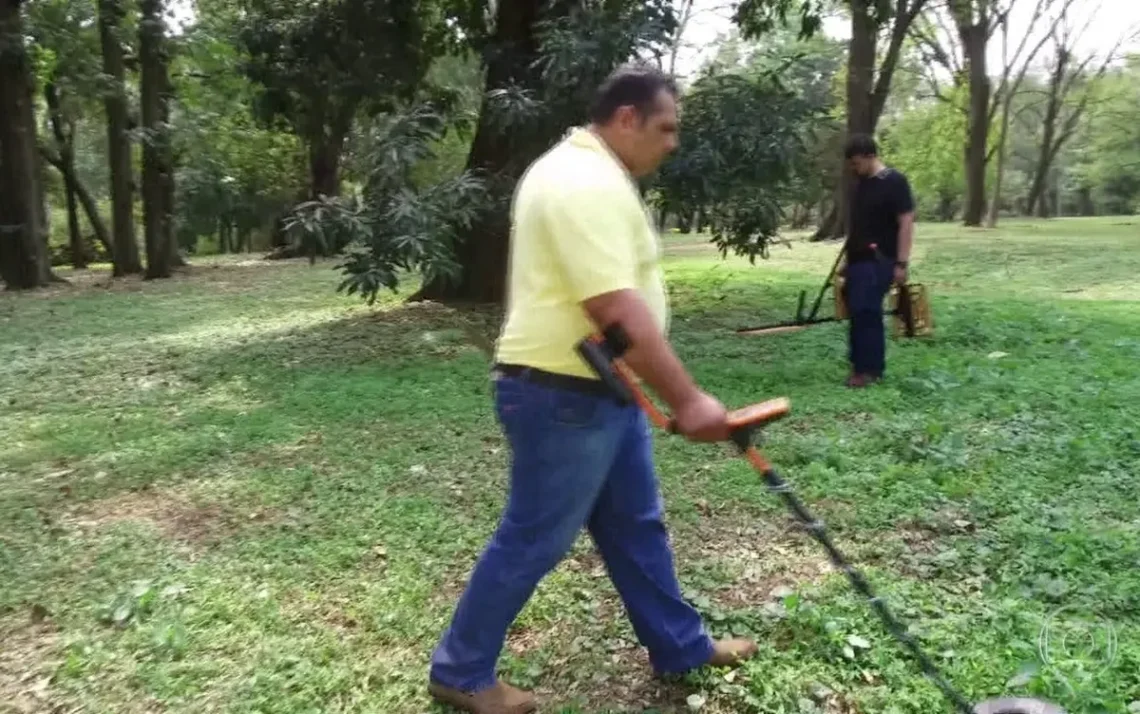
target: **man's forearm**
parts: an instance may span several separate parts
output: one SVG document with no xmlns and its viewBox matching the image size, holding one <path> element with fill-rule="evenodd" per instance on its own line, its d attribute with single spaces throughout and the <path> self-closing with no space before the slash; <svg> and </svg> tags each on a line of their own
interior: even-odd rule
<svg viewBox="0 0 1140 714">
<path fill-rule="evenodd" d="M 914 224 L 912 219 L 905 219 L 900 222 L 898 241 L 898 260 L 902 262 L 909 262 L 913 243 Z"/>
<path fill-rule="evenodd" d="M 623 290 L 591 298 L 585 304 L 586 311 L 600 330 L 615 324 L 621 325 L 628 337 L 630 346 L 623 359 L 652 389 L 672 410 L 692 398 L 698 391 L 696 384 L 686 370 L 657 325 L 653 315 L 638 294 L 631 290 Z"/>
</svg>

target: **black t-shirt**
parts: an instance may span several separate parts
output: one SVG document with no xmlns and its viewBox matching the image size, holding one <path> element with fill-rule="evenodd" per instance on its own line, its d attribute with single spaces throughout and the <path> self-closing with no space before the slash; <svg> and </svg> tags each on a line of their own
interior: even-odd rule
<svg viewBox="0 0 1140 714">
<path fill-rule="evenodd" d="M 850 230 L 847 240 L 847 252 L 850 261 L 874 257 L 874 251 L 869 245 L 875 244 L 882 255 L 890 259 L 897 258 L 898 250 L 899 216 L 914 210 L 914 201 L 909 184 L 904 174 L 891 168 L 886 168 L 871 177 L 860 177 L 853 193 L 850 208 Z"/>
</svg>

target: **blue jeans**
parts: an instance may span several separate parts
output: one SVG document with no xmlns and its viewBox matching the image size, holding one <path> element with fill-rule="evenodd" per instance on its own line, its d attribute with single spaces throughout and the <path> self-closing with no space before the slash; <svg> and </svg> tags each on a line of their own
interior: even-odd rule
<svg viewBox="0 0 1140 714">
<path fill-rule="evenodd" d="M 848 265 L 845 274 L 845 298 L 849 314 L 849 359 L 854 373 L 881 376 L 885 370 L 886 335 L 885 331 L 883 303 L 893 281 L 894 265 L 892 261 L 884 259 L 859 260 Z"/>
<path fill-rule="evenodd" d="M 636 405 L 622 406 L 612 399 L 542 386 L 514 377 L 501 377 L 494 383 L 497 414 L 512 451 L 509 497 L 496 531 L 475 566 L 448 628 L 432 657 L 431 681 L 469 693 L 492 686 L 496 680 L 496 664 L 508 629 L 543 577 L 560 563 L 586 526 L 619 593 L 639 641 L 648 649 L 653 668 L 662 673 L 680 673 L 703 665 L 713 654 L 713 645 L 697 612 L 681 595 L 666 531 L 652 456 L 652 444 L 648 421 Z"/>
</svg>

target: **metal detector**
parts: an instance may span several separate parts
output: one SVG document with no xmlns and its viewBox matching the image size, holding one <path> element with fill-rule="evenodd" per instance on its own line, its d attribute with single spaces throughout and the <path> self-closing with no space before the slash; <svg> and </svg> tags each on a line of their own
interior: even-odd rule
<svg viewBox="0 0 1140 714">
<path fill-rule="evenodd" d="M 730 412 L 728 416 L 730 439 L 761 476 L 771 492 L 779 494 L 802 525 L 826 550 L 833 565 L 845 574 L 856 591 L 865 597 L 893 637 L 904 646 L 918 662 L 922 670 L 939 688 L 960 714 L 1066 714 L 1063 709 L 1048 701 L 1032 698 L 1009 698 L 987 699 L 973 706 L 948 682 L 906 629 L 891 613 L 882 599 L 874 593 L 864 576 L 850 564 L 832 543 L 823 524 L 811 515 L 753 442 L 761 428 L 787 415 L 790 410 L 789 399 L 777 398 Z M 628 404 L 636 403 L 655 425 L 671 433 L 676 431 L 673 419 L 661 412 L 640 387 L 636 377 L 621 357 L 630 347 L 627 336 L 620 326 L 614 326 L 577 344 L 578 353 L 604 383 L 610 387 L 617 398 Z"/>
<path fill-rule="evenodd" d="M 844 245 L 837 256 L 813 303 L 810 313 L 804 314 L 807 293 L 804 289 L 800 291 L 794 319 L 752 327 L 738 328 L 735 333 L 745 335 L 766 335 L 800 330 L 812 325 L 848 320 L 845 308 L 845 303 L 837 285 L 836 274 L 846 249 Z M 933 322 L 926 290 L 923 284 L 909 283 L 904 286 L 893 285 L 889 297 L 892 304 L 886 314 L 892 317 L 895 335 L 910 337 L 929 335 L 933 329 Z M 825 317 L 817 316 L 829 289 L 836 289 L 835 303 L 836 309 L 833 315 Z"/>
</svg>

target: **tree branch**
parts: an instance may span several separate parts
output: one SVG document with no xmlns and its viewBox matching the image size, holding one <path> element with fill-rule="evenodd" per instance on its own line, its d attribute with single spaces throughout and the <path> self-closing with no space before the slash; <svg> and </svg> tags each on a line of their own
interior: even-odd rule
<svg viewBox="0 0 1140 714">
<path fill-rule="evenodd" d="M 897 10 L 892 27 L 890 41 L 879 70 L 871 98 L 871 115 L 877 118 L 881 113 L 887 98 L 902 46 L 915 20 L 929 0 L 897 0 Z"/>
</svg>

